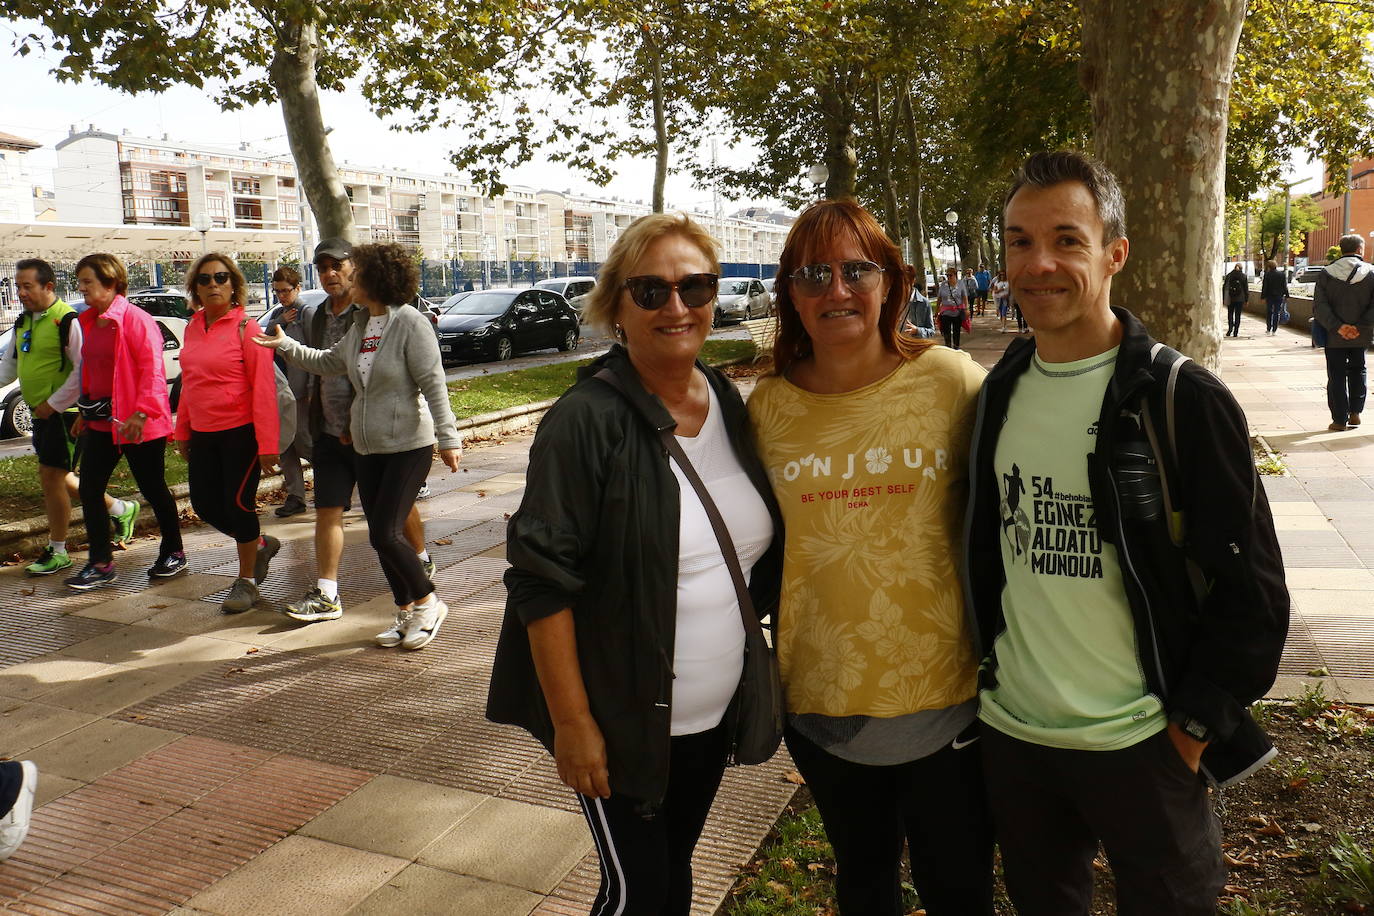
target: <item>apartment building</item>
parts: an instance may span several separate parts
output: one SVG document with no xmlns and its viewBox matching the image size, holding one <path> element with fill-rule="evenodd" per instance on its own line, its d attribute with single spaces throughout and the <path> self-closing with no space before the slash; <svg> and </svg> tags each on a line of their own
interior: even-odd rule
<svg viewBox="0 0 1374 916">
<path fill-rule="evenodd" d="M 102 225 L 155 225 L 299 232 L 303 252 L 311 250 L 316 239 L 315 228 L 288 153 L 268 154 L 245 144 L 229 147 L 104 132 L 91 125 L 85 130 L 73 129 L 56 147 L 55 202 L 59 218 L 66 222 Z M 494 198 L 454 177 L 358 166 L 344 161 L 338 171 L 350 200 L 358 239 L 398 241 L 432 260 L 600 263 L 625 227 L 651 208 L 610 196 L 591 196 L 514 186 Z M 772 219 L 695 215 L 721 242 L 723 263 L 776 263 L 788 227 Z"/>
<path fill-rule="evenodd" d="M 27 222 L 34 218 L 34 203 L 27 170 L 24 164 L 24 157 L 28 152 L 42 145 L 37 142 L 0 131 L 0 222 Z"/>
</svg>

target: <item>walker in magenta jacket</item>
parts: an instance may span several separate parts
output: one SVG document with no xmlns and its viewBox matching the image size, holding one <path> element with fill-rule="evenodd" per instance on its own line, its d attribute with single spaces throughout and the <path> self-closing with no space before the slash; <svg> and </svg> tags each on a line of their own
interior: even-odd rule
<svg viewBox="0 0 1374 916">
<path fill-rule="evenodd" d="M 99 317 L 113 321 L 117 329 L 112 392 L 113 441 L 121 444 L 120 426 L 136 412 L 142 412 L 147 418 L 143 426 L 142 442 L 170 436 L 173 429 L 172 416 L 163 361 L 163 336 L 155 320 L 145 311 L 131 304 L 124 295 L 117 295 L 103 314 L 88 308 L 77 317 L 85 336 Z M 89 363 L 82 362 L 82 390 L 87 391 L 86 373 Z"/>
</svg>

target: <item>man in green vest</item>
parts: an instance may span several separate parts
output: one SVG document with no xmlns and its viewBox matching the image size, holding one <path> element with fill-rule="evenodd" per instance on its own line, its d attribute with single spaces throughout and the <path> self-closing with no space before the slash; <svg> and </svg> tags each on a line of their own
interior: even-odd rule
<svg viewBox="0 0 1374 916">
<path fill-rule="evenodd" d="M 72 496 L 77 494 L 78 478 L 72 473 L 79 459 L 78 442 L 70 431 L 77 416 L 75 404 L 80 394 L 81 332 L 73 308 L 55 295 L 55 274 L 50 264 L 37 258 L 18 261 L 14 281 L 24 310 L 15 326 L 12 344 L 0 357 L 0 386 L 18 378 L 22 395 L 33 417 L 32 442 L 37 458 L 50 534 L 48 548 L 25 570 L 32 575 L 50 575 L 73 565 L 66 546 Z M 138 502 L 113 499 L 106 495 L 106 504 L 116 527 L 116 542 L 130 540 L 138 510 Z"/>
</svg>

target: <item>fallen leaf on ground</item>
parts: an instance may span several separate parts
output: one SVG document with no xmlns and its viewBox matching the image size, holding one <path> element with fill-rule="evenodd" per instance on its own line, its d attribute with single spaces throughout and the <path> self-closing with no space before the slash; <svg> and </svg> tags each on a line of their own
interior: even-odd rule
<svg viewBox="0 0 1374 916">
<path fill-rule="evenodd" d="M 801 786 L 806 784 L 805 778 L 797 771 L 789 771 L 783 774 L 783 779 L 786 781 L 796 785 Z"/>
<path fill-rule="evenodd" d="M 228 676 L 240 673 L 244 673 L 246 669 L 242 667 L 234 667 L 229 669 L 225 672 L 223 676 L 227 677 Z"/>
<path fill-rule="evenodd" d="M 452 544 L 452 538 L 441 538 L 431 542 L 437 546 L 448 546 Z"/>
</svg>

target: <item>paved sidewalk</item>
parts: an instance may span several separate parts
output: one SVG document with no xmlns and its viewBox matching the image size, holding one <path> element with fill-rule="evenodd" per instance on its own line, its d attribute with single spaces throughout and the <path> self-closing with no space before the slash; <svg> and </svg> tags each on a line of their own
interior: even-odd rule
<svg viewBox="0 0 1374 916">
<path fill-rule="evenodd" d="M 502 612 L 505 516 L 519 504 L 530 436 L 470 449 L 456 476 L 437 466 L 429 481 L 437 496 L 421 503 L 439 591 L 452 610 L 435 643 L 416 653 L 378 649 L 370 638 L 389 624 L 393 610 L 360 514 L 348 514 L 341 591 L 346 610 L 342 620 L 300 627 L 270 606 L 299 597 L 314 580 L 311 514 L 280 521 L 265 511 L 265 527 L 284 541 L 255 610 L 227 618 L 218 607 L 236 570 L 232 544 L 204 526 L 185 531 L 191 574 L 151 586 L 143 572 L 156 556 L 157 540 L 143 537 L 115 557 L 122 579 L 113 587 L 75 595 L 54 579 L 26 579 L 16 567 L 0 572 L 0 748 L 13 758 L 33 758 L 42 772 L 33 830 L 21 850 L 0 868 L 0 907 L 22 913 L 403 914 L 585 914 L 596 886 L 596 861 L 583 819 L 541 747 L 520 730 L 489 724 L 483 716 L 488 674 Z M 748 860 L 794 790 L 785 754 L 766 766 L 731 769 L 698 852 L 698 913 L 713 913 L 740 865 Z"/>
<path fill-rule="evenodd" d="M 475 914 L 584 914 L 595 888 L 596 859 L 571 794 L 558 782 L 548 756 L 521 731 L 490 725 L 482 716 L 490 660 L 503 607 L 504 519 L 521 498 L 530 436 L 468 450 L 461 473 L 433 472 L 434 499 L 422 503 L 439 591 L 453 609 L 436 642 L 415 654 L 374 648 L 370 638 L 390 621 L 391 605 L 359 514 L 348 515 L 340 621 L 298 627 L 268 606 L 231 618 L 217 607 L 235 572 L 232 545 L 205 527 L 186 531 L 192 574 L 151 587 L 142 572 L 155 556 L 157 541 L 144 538 L 116 557 L 122 580 L 113 588 L 71 595 L 57 581 L 24 579 L 16 567 L 0 572 L 0 750 L 37 761 L 43 773 L 31 839 L 0 871 L 0 907 L 29 914 Z M 1226 342 L 1223 372 L 1259 433 L 1283 456 L 1293 476 L 1264 478 L 1278 520 L 1296 612 L 1279 693 L 1291 691 L 1320 665 L 1329 669 L 1328 694 L 1374 702 L 1374 442 L 1368 432 L 1326 433 L 1322 357 L 1291 331 L 1267 339 L 1260 322 L 1246 317 L 1242 339 Z M 710 914 L 795 787 L 782 778 L 791 765 L 783 754 L 767 766 L 731 770 L 699 849 L 697 914 Z M 285 543 L 262 592 L 271 604 L 298 597 L 313 580 L 310 515 L 282 521 L 265 512 L 265 526 Z M 987 366 L 1012 338 L 998 333 L 994 319 L 978 319 L 966 345 Z"/>
</svg>

